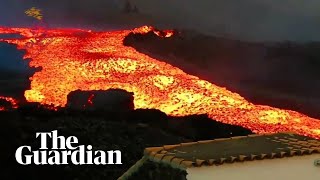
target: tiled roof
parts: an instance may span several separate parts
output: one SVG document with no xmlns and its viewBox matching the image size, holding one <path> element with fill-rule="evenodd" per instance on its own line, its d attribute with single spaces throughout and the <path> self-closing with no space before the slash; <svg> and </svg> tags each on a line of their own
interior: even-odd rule
<svg viewBox="0 0 320 180">
<path fill-rule="evenodd" d="M 190 143 L 185 143 L 174 145 L 166 145 L 162 147 L 153 147 L 145 149 L 145 156 L 154 161 L 159 162 L 168 163 L 179 168 L 187 168 L 189 167 L 217 165 L 225 163 L 229 163 L 247 161 L 266 159 L 270 159 L 303 155 L 316 153 L 320 153 L 320 141 L 312 138 L 290 133 L 279 133 L 275 134 L 253 135 L 228 138 L 194 142 Z"/>
</svg>

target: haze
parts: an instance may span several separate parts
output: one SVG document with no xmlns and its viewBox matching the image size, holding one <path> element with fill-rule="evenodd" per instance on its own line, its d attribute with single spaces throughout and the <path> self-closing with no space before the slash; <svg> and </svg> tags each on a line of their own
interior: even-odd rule
<svg viewBox="0 0 320 180">
<path fill-rule="evenodd" d="M 49 24 L 55 22 L 66 24 L 89 24 L 93 26 L 110 25 L 124 25 L 132 23 L 143 24 L 151 24 L 173 28 L 184 28 L 193 29 L 204 33 L 222 36 L 227 36 L 243 40 L 272 41 L 292 40 L 293 41 L 320 41 L 320 16 L 319 18 L 320 1 L 316 0 L 300 1 L 302 0 L 268 0 L 264 1 L 248 0 L 230 0 L 226 1 L 210 0 L 130 0 L 132 4 L 136 5 L 142 15 L 133 17 L 124 17 L 120 14 L 123 8 L 124 0 L 37 0 L 1 0 L 0 15 L 0 25 L 13 25 L 20 24 L 27 25 L 33 22 L 30 18 L 25 17 L 23 13 L 25 9 L 35 6 L 43 9 Z"/>
</svg>

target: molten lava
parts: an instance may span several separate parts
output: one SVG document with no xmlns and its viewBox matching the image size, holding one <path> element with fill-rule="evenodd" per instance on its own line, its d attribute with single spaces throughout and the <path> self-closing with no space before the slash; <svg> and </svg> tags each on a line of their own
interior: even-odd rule
<svg viewBox="0 0 320 180">
<path fill-rule="evenodd" d="M 73 29 L 48 29 L 44 38 L 36 34 L 42 34 L 26 28 L 0 28 L 0 33 L 19 33 L 25 37 L 21 39 L 2 39 L 4 41 L 18 45 L 18 49 L 27 49 L 24 58 L 31 58 L 30 67 L 42 67 L 41 71 L 35 73 L 31 79 L 31 89 L 25 92 L 26 99 L 31 102 L 38 102 L 42 104 L 52 104 L 56 106 L 66 106 L 68 92 L 79 90 L 106 90 L 112 88 L 118 88 L 134 93 L 135 108 L 153 108 L 158 109 L 170 115 L 178 116 L 207 113 L 213 119 L 226 123 L 238 125 L 251 129 L 256 133 L 270 133 L 282 131 L 289 131 L 313 137 L 320 139 L 320 121 L 290 110 L 283 110 L 267 106 L 252 104 L 239 95 L 194 76 L 190 75 L 171 65 L 137 52 L 134 48 L 123 46 L 123 39 L 131 32 L 146 33 L 152 31 L 162 37 L 171 37 L 172 31 L 162 34 L 149 27 L 142 27 L 138 29 L 109 32 L 96 32 Z M 25 46 L 31 41 L 39 42 L 31 46 Z"/>
<path fill-rule="evenodd" d="M 10 97 L 8 97 L 0 96 L 0 100 L 4 100 L 4 101 L 9 103 L 10 105 L 10 107 L 0 105 L 0 111 L 4 111 L 9 109 L 8 108 L 14 109 L 18 108 L 18 101 Z"/>
</svg>

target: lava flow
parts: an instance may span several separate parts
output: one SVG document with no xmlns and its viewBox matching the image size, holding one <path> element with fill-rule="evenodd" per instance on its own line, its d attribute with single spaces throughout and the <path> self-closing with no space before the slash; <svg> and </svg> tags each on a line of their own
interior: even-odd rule
<svg viewBox="0 0 320 180">
<path fill-rule="evenodd" d="M 10 104 L 9 107 L 12 109 L 17 109 L 18 107 L 18 101 L 10 97 L 8 97 L 0 96 L 0 100 L 2 100 Z M 10 109 L 5 105 L 0 105 L 0 111 L 4 111 Z"/>
<path fill-rule="evenodd" d="M 158 109 L 170 115 L 179 116 L 195 114 L 208 114 L 210 118 L 226 123 L 238 125 L 251 129 L 256 133 L 270 133 L 284 131 L 288 131 L 320 139 L 320 121 L 290 110 L 283 110 L 272 107 L 252 104 L 239 95 L 194 76 L 187 74 L 178 68 L 138 52 L 134 48 L 123 46 L 123 39 L 131 32 L 137 32 L 144 33 L 152 31 L 159 35 L 154 29 L 145 26 L 137 29 L 108 32 L 96 32 L 73 29 L 47 29 L 45 37 L 38 36 L 41 32 L 36 33 L 27 28 L 0 28 L 0 33 L 19 33 L 25 37 L 21 39 L 5 39 L 1 40 L 18 45 L 18 49 L 27 49 L 24 58 L 31 58 L 30 67 L 42 67 L 41 71 L 35 73 L 31 79 L 31 89 L 25 92 L 26 99 L 31 102 L 39 102 L 43 104 L 52 104 L 56 106 L 66 106 L 68 92 L 79 90 L 106 90 L 112 88 L 118 88 L 134 93 L 134 100 L 135 108 L 151 108 Z M 172 32 L 168 31 L 163 37 L 170 37 Z M 39 42 L 27 47 L 28 42 Z"/>
</svg>

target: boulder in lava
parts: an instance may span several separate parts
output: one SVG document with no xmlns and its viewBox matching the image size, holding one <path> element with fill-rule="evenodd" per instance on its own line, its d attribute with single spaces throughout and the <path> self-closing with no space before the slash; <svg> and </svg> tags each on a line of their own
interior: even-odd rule
<svg viewBox="0 0 320 180">
<path fill-rule="evenodd" d="M 132 110 L 134 109 L 134 105 L 133 100 L 134 100 L 133 93 L 125 91 L 126 90 L 116 89 L 111 89 L 107 90 L 101 90 L 85 91 L 77 90 L 72 92 L 68 94 L 67 101 L 67 107 L 71 109 L 78 110 L 93 110 L 114 111 L 123 111 Z"/>
</svg>

